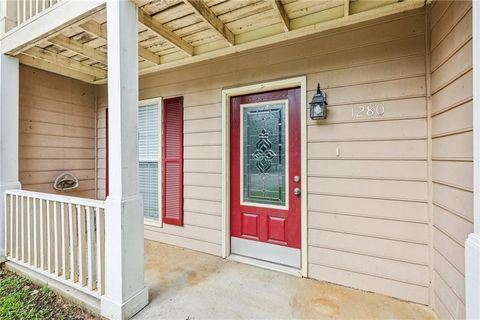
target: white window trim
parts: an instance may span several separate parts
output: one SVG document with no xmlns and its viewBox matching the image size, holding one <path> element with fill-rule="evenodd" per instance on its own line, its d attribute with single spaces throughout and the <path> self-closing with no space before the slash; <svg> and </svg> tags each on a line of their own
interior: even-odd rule
<svg viewBox="0 0 480 320">
<path fill-rule="evenodd" d="M 159 131 L 159 144 L 158 175 L 158 206 L 159 210 L 158 215 L 158 220 L 153 219 L 144 217 L 144 225 L 159 227 L 163 227 L 162 214 L 163 205 L 162 196 L 162 180 L 163 178 L 162 171 L 163 166 L 162 159 L 163 152 L 162 154 L 163 141 L 162 136 L 163 106 L 163 101 L 162 97 L 158 97 L 150 99 L 140 100 L 138 104 L 138 108 L 149 105 L 157 104 L 159 109 L 159 121 L 158 125 Z"/>
</svg>

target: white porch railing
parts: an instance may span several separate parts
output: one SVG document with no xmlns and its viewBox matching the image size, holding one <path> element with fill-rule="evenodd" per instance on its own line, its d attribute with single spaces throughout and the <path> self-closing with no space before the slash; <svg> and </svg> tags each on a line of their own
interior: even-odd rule
<svg viewBox="0 0 480 320">
<path fill-rule="evenodd" d="M 36 16 L 42 12 L 52 7 L 63 0 L 16 0 L 11 3 L 16 3 L 17 21 L 17 27 L 29 20 Z"/>
<path fill-rule="evenodd" d="M 6 251 L 7 259 L 80 290 L 95 297 L 99 297 L 104 294 L 105 256 L 105 241 L 104 237 L 105 227 L 105 209 L 103 201 L 20 190 L 12 190 L 5 193 Z"/>
</svg>

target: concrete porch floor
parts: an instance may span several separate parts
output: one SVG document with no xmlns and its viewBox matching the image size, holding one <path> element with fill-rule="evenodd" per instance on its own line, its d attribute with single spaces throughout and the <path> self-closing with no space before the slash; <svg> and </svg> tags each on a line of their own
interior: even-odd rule
<svg viewBox="0 0 480 320">
<path fill-rule="evenodd" d="M 133 318 L 136 319 L 290 319 L 436 319 L 435 315 L 428 307 L 391 298 L 383 295 L 370 293 L 309 279 L 305 279 L 236 262 L 227 260 L 214 256 L 150 241 L 145 241 L 145 275 L 150 294 L 150 304 Z"/>
</svg>

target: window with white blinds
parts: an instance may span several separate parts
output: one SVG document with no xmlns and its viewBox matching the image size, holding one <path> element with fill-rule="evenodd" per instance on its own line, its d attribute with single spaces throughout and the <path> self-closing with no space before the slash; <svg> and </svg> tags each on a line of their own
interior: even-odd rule
<svg viewBox="0 0 480 320">
<path fill-rule="evenodd" d="M 139 187 L 144 203 L 144 214 L 145 218 L 158 220 L 160 211 L 159 204 L 159 162 L 160 150 L 159 141 L 160 123 L 159 121 L 160 107 L 158 102 L 139 106 L 138 121 L 138 137 L 139 159 Z"/>
</svg>

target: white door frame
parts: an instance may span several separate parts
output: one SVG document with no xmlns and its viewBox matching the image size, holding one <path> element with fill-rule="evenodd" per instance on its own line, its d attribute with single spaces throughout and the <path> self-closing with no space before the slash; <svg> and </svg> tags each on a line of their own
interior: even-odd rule
<svg viewBox="0 0 480 320">
<path fill-rule="evenodd" d="M 307 104 L 307 89 L 306 76 L 299 76 L 299 77 L 277 80 L 255 84 L 223 89 L 222 92 L 222 254 L 223 258 L 227 258 L 230 254 L 230 153 L 230 98 L 234 96 L 243 95 L 296 87 L 300 87 L 301 129 L 301 188 L 302 192 L 301 205 L 301 274 L 304 278 L 308 276 L 308 261 L 307 256 L 308 252 L 307 231 L 307 214 L 308 210 L 307 203 L 308 194 L 307 189 Z"/>
</svg>

